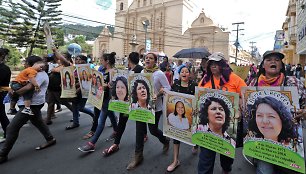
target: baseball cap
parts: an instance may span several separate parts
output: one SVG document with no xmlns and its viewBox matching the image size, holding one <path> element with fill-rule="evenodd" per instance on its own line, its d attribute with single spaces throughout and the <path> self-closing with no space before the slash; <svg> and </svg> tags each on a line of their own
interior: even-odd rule
<svg viewBox="0 0 306 174">
<path fill-rule="evenodd" d="M 223 53 L 219 52 L 216 52 L 212 54 L 208 57 L 208 61 L 216 61 L 225 60 L 225 57 Z"/>
<path fill-rule="evenodd" d="M 263 59 L 264 59 L 271 56 L 275 56 L 281 59 L 283 59 L 285 57 L 284 54 L 281 53 L 276 51 L 270 50 L 268 51 L 266 51 L 263 55 Z"/>
</svg>

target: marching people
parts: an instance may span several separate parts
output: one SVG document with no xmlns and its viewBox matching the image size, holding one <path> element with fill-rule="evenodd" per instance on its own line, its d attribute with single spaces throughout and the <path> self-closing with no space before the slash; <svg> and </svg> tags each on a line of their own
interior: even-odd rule
<svg viewBox="0 0 306 174">
<path fill-rule="evenodd" d="M 163 107 L 162 102 L 162 98 L 164 89 L 166 89 L 170 90 L 171 88 L 167 79 L 164 73 L 160 70 L 159 69 L 157 65 L 157 56 L 153 53 L 148 53 L 145 57 L 145 66 L 143 71 L 141 72 L 146 73 L 153 73 L 153 78 L 154 90 L 156 95 L 155 106 L 155 124 L 148 124 L 149 129 L 151 134 L 158 138 L 159 140 L 163 145 L 163 153 L 167 152 L 169 148 L 169 139 L 164 136 L 163 137 L 163 132 L 158 128 L 158 124 L 161 116 L 162 116 L 162 111 Z M 144 138 L 145 134 L 146 126 L 147 124 L 143 122 L 136 122 L 136 144 L 135 153 L 134 157 L 127 167 L 127 170 L 131 170 L 133 169 L 143 161 Z"/>
<path fill-rule="evenodd" d="M 8 87 L 10 82 L 11 75 L 11 71 L 9 67 L 6 64 L 5 66 L 5 62 L 8 56 L 9 52 L 9 50 L 5 48 L 0 48 L 0 70 L 1 74 L 0 79 L 0 121 L 3 131 L 4 131 L 3 138 L 0 139 L 0 143 L 4 142 L 6 137 L 6 129 L 10 122 L 5 112 L 5 106 L 2 101 L 3 101 L 7 93 L 7 91 L 2 88 L 7 87 Z"/>
<path fill-rule="evenodd" d="M 266 51 L 263 56 L 263 60 L 259 67 L 259 71 L 256 78 L 251 82 L 249 86 L 296 86 L 298 90 L 300 106 L 301 108 L 305 108 L 297 111 L 298 118 L 303 118 L 305 114 L 306 91 L 305 87 L 301 81 L 294 76 L 287 76 L 285 70 L 285 66 L 282 60 L 285 56 L 282 53 L 274 51 Z M 283 168 L 264 161 L 258 160 L 257 165 L 256 173 L 259 174 L 288 173 L 288 169 Z"/>
<path fill-rule="evenodd" d="M 33 115 L 22 113 L 22 109 L 24 108 L 24 101 L 21 96 L 17 104 L 20 109 L 15 116 L 11 121 L 11 122 L 7 128 L 6 133 L 7 138 L 0 152 L 0 163 L 5 163 L 8 159 L 8 155 L 15 143 L 18 137 L 21 127 L 26 124 L 29 119 L 33 125 L 39 130 L 46 140 L 46 143 L 36 147 L 36 150 L 40 150 L 56 144 L 56 139 L 54 138 L 46 124 L 44 122 L 42 118 L 41 110 L 45 103 L 45 97 L 49 81 L 48 75 L 45 71 L 41 71 L 37 73 L 35 78 L 39 86 L 40 91 L 34 93 L 31 103 L 31 108 Z M 29 67 L 33 66 L 37 62 L 42 61 L 42 58 L 35 56 L 31 56 L 25 59 L 25 67 Z M 15 92 L 21 95 L 29 90 L 33 90 L 34 86 L 29 82 L 28 84 Z"/>
<path fill-rule="evenodd" d="M 85 152 L 91 152 L 95 151 L 95 145 L 98 140 L 104 129 L 107 116 L 110 118 L 114 131 L 114 132 L 111 136 L 111 137 L 115 137 L 116 132 L 117 128 L 117 123 L 116 118 L 113 111 L 109 111 L 108 109 L 108 105 L 111 98 L 110 91 L 110 84 L 109 82 L 111 81 L 110 77 L 110 73 L 115 70 L 113 69 L 116 61 L 115 56 L 116 54 L 117 53 L 113 52 L 109 54 L 103 54 L 101 61 L 105 70 L 104 72 L 105 72 L 103 76 L 104 78 L 104 85 L 105 83 L 104 90 L 103 103 L 100 114 L 98 120 L 98 125 L 96 130 L 90 141 L 85 144 L 85 145 L 78 148 L 80 151 Z"/>
<path fill-rule="evenodd" d="M 76 82 L 76 91 L 77 97 L 73 99 L 72 100 L 73 121 L 73 123 L 65 128 L 67 129 L 65 130 L 75 129 L 73 128 L 79 127 L 79 115 L 80 117 L 79 111 L 81 111 L 89 115 L 93 118 L 94 118 L 94 114 L 93 111 L 85 107 L 87 99 L 82 97 L 81 89 L 81 82 L 79 81 L 77 71 L 75 71 L 75 74 L 74 74 Z M 87 57 L 83 55 L 78 55 L 75 59 L 75 64 L 87 64 Z"/>
<path fill-rule="evenodd" d="M 199 87 L 215 89 L 233 92 L 240 94 L 241 90 L 241 87 L 246 86 L 246 84 L 240 77 L 233 73 L 226 61 L 223 53 L 217 52 L 209 56 L 207 66 L 207 71 L 203 78 L 198 85 Z M 215 161 L 216 152 L 203 147 L 201 147 L 201 151 L 199 157 L 198 170 L 198 174 L 209 174 L 213 172 Z M 220 160 L 221 166 L 223 170 L 223 173 L 228 173 L 232 170 L 232 166 L 234 159 L 220 154 Z"/>
<path fill-rule="evenodd" d="M 115 140 L 113 145 L 112 145 L 108 148 L 104 149 L 103 152 L 104 156 L 108 156 L 118 151 L 119 150 L 119 146 L 121 139 L 122 136 L 125 130 L 127 121 L 128 121 L 128 115 L 123 115 L 125 114 L 120 113 L 119 120 L 115 136 Z M 134 72 L 135 73 L 140 73 L 143 69 L 143 67 L 138 64 L 139 62 L 139 53 L 135 52 L 133 52 L 129 54 L 128 59 L 128 64 L 129 70 Z M 127 98 L 128 93 L 127 90 L 128 90 L 127 83 L 122 79 L 123 85 L 124 83 L 123 89 L 125 85 L 125 88 L 126 92 L 124 98 Z M 145 142 L 148 140 L 147 131 L 146 127 L 145 126 L 144 141 Z M 114 93 L 116 93 L 116 90 L 114 90 Z M 117 80 L 117 82 L 116 85 L 118 82 Z"/>
<path fill-rule="evenodd" d="M 173 90 L 171 91 L 178 92 L 193 95 L 195 94 L 195 86 L 197 86 L 197 84 L 193 81 L 189 79 L 190 74 L 190 70 L 185 66 L 183 64 L 178 70 L 179 76 L 180 74 L 179 80 L 176 80 L 172 86 L 171 88 Z M 169 172 L 173 172 L 180 164 L 179 157 L 180 141 L 173 139 L 173 162 L 167 167 L 167 171 Z M 193 146 L 192 153 L 195 154 L 196 154 L 197 150 L 197 146 L 195 146 L 194 148 Z"/>
</svg>

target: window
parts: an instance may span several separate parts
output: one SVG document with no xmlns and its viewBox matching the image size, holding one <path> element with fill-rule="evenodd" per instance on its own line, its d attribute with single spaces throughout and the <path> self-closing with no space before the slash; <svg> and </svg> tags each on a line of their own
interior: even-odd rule
<svg viewBox="0 0 306 174">
<path fill-rule="evenodd" d="M 145 0 L 143 0 L 143 6 L 146 6 L 147 5 L 147 1 Z"/>
<path fill-rule="evenodd" d="M 121 2 L 120 5 L 120 11 L 124 10 L 123 9 L 123 2 Z"/>
<path fill-rule="evenodd" d="M 202 23 L 204 23 L 204 18 L 202 17 L 200 21 Z"/>
<path fill-rule="evenodd" d="M 138 0 L 138 7 L 140 7 L 140 0 Z"/>
</svg>

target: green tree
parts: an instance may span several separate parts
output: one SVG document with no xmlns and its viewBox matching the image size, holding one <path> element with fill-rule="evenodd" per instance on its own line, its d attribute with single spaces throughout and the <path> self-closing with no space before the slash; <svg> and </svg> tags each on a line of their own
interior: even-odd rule
<svg viewBox="0 0 306 174">
<path fill-rule="evenodd" d="M 26 20 L 34 26 L 32 29 L 32 36 L 29 41 L 30 46 L 29 53 L 27 54 L 31 55 L 34 48 L 42 48 L 42 49 L 46 48 L 45 41 L 45 37 L 43 33 L 43 27 L 42 27 L 44 22 L 48 22 L 51 28 L 52 33 L 57 34 L 55 33 L 56 29 L 55 28 L 59 25 L 61 20 L 60 16 L 61 12 L 58 8 L 60 5 L 61 0 L 30 0 L 32 1 L 26 0 L 20 0 L 23 2 L 17 4 L 21 5 L 20 6 L 21 12 L 23 16 L 23 19 Z"/>
<path fill-rule="evenodd" d="M 17 67 L 20 64 L 22 55 L 18 49 L 12 46 L 8 45 L 4 45 L 4 47 L 10 50 L 9 57 L 8 55 L 8 60 L 7 64 L 11 66 Z"/>
<path fill-rule="evenodd" d="M 14 38 L 18 29 L 21 25 L 20 21 L 18 21 L 19 16 L 20 17 L 18 9 L 18 5 L 11 0 L 10 0 L 5 3 L 3 2 L 3 6 L 0 7 L 0 37 L 3 41 L 4 42 L 3 44 L 7 42 L 11 44 L 10 40 L 11 42 L 13 37 Z"/>
</svg>

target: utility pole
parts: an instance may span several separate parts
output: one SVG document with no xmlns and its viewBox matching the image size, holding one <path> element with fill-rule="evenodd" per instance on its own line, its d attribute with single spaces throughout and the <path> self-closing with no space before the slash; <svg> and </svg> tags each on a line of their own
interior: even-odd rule
<svg viewBox="0 0 306 174">
<path fill-rule="evenodd" d="M 257 42 L 251 41 L 252 42 L 248 42 L 252 45 L 250 46 L 252 51 L 251 50 L 252 59 L 254 56 L 254 50 L 255 46 L 253 45 Z"/>
<path fill-rule="evenodd" d="M 242 24 L 244 24 L 244 22 L 238 22 L 236 23 L 232 23 L 232 25 L 236 25 L 237 27 L 237 29 L 236 30 L 232 30 L 232 31 L 236 31 L 236 41 L 234 45 L 235 45 L 236 49 L 235 59 L 235 63 L 237 66 L 237 62 L 238 50 L 238 46 L 240 45 L 238 40 L 239 38 L 239 31 L 243 30 L 245 29 L 239 29 L 239 25 Z"/>
</svg>

